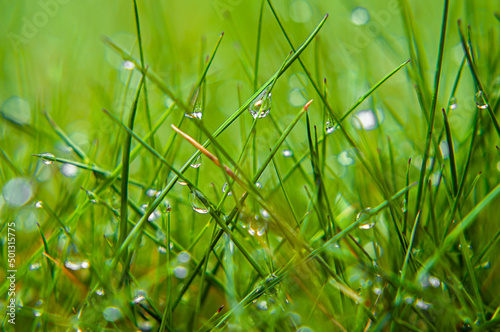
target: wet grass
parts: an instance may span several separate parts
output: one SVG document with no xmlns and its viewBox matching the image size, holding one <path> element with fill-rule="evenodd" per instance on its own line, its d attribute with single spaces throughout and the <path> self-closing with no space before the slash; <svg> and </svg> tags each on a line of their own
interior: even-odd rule
<svg viewBox="0 0 500 332">
<path fill-rule="evenodd" d="M 68 28 L 84 11 L 96 9 L 90 4 L 56 4 L 57 12 L 41 26 L 35 18 L 38 12 L 19 6 L 19 12 L 4 8 L 16 18 L 0 25 L 8 40 L 1 53 L 6 73 L 1 90 L 0 216 L 3 244 L 14 222 L 16 231 L 16 331 L 139 331 L 368 331 L 488 331 L 500 328 L 498 275 L 500 167 L 498 112 L 500 96 L 499 29 L 495 3 L 372 2 L 362 9 L 347 2 L 327 4 L 318 1 L 281 3 L 264 0 L 249 4 L 238 1 L 202 3 L 192 6 L 132 1 L 116 10 L 106 4 L 85 21 L 86 30 Z M 8 249 L 2 245 L 1 309 L 7 310 L 10 283 L 7 277 Z M 1 324 L 5 330 L 14 330 L 6 315 Z M 25 34 L 37 22 L 36 33 Z"/>
</svg>

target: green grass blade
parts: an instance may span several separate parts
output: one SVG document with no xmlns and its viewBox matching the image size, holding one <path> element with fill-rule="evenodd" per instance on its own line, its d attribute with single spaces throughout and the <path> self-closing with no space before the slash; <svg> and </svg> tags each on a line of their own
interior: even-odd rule
<svg viewBox="0 0 500 332">
<path fill-rule="evenodd" d="M 439 48 L 434 83 L 434 88 L 432 96 L 432 100 L 429 111 L 430 115 L 430 118 L 427 131 L 426 140 L 419 181 L 415 206 L 415 213 L 421 210 L 421 205 L 423 197 L 423 192 L 425 188 L 425 183 L 424 183 L 427 167 L 427 161 L 430 155 L 430 150 L 434 125 L 434 121 L 440 82 L 445 42 L 448 17 L 449 4 L 449 0 L 445 0 L 444 7 Z"/>
</svg>

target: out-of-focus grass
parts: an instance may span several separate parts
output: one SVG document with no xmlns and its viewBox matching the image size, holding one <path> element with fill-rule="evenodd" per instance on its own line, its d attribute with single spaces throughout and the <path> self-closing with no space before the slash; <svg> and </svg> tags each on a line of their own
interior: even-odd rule
<svg viewBox="0 0 500 332">
<path fill-rule="evenodd" d="M 431 2 L 373 1 L 363 4 L 297 0 L 285 2 L 227 0 L 164 3 L 137 1 L 137 17 L 133 1 L 87 2 L 47 0 L 38 2 L 0 3 L 4 18 L 0 23 L 2 77 L 0 81 L 0 218 L 1 232 L 0 307 L 6 312 L 9 298 L 7 234 L 9 223 L 16 223 L 16 330 L 159 330 L 182 331 L 209 330 L 360 331 L 364 330 L 413 331 L 495 330 L 499 325 L 498 250 L 499 136 L 496 116 L 500 97 L 498 1 L 449 3 Z M 247 109 L 267 86 L 273 102 L 268 116 L 255 120 Z M 217 165 L 171 129 L 171 123 L 201 144 L 221 162 Z M 2 327 L 13 331 L 6 315 Z M 307 111 L 302 108 L 313 99 Z"/>
</svg>

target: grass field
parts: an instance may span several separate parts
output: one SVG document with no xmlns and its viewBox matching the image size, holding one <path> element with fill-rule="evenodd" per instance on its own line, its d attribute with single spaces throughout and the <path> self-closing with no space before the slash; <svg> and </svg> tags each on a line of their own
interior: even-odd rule
<svg viewBox="0 0 500 332">
<path fill-rule="evenodd" d="M 2 67 L 0 78 L 0 225 L 1 233 L 0 302 L 2 331 L 492 331 L 500 329 L 500 208 L 500 127 L 497 116 L 500 102 L 500 1 L 324 1 L 314 0 L 118 1 L 26 0 L 0 3 L 0 59 Z"/>
</svg>

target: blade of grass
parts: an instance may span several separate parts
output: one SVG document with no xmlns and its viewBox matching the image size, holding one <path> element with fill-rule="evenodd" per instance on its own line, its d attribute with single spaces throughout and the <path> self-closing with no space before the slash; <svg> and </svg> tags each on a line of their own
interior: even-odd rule
<svg viewBox="0 0 500 332">
<path fill-rule="evenodd" d="M 128 233 L 127 223 L 128 217 L 128 184 L 130 160 L 130 154 L 132 137 L 128 132 L 123 143 L 122 164 L 121 197 L 120 219 L 118 240 L 116 244 L 116 248 L 119 248 L 125 239 Z M 140 93 L 145 81 L 145 76 L 142 76 L 137 89 L 130 113 L 129 118 L 128 127 L 133 130 L 136 112 Z M 127 271 L 123 272 L 127 274 Z"/>
<path fill-rule="evenodd" d="M 437 102 L 439 90 L 439 86 L 441 75 L 444 50 L 448 17 L 449 4 L 449 0 L 445 0 L 444 5 L 443 16 L 441 28 L 441 32 L 437 62 L 434 80 L 434 88 L 432 96 L 432 100 L 429 111 L 430 115 L 430 118 L 427 131 L 426 140 L 419 181 L 415 205 L 415 212 L 420 211 L 423 197 L 423 192 L 425 188 L 424 179 L 425 181 L 427 166 L 427 161 L 429 158 L 434 126 L 434 121 Z"/>
</svg>

